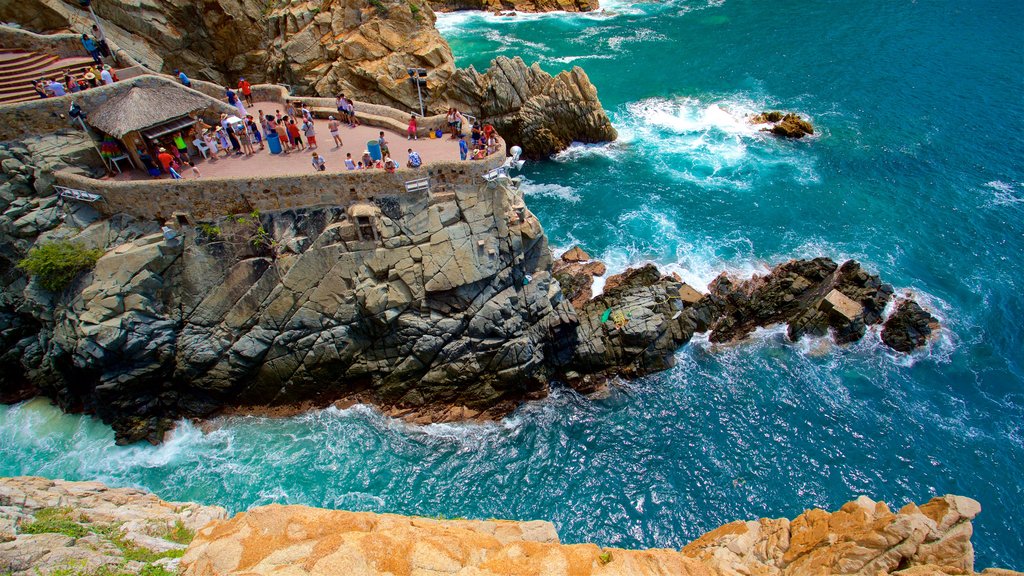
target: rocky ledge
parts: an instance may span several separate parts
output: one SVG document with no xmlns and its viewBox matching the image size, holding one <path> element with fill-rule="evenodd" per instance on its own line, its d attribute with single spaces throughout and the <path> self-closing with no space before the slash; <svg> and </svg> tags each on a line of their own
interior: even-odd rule
<svg viewBox="0 0 1024 576">
<path fill-rule="evenodd" d="M 550 12 L 555 11 L 576 12 L 596 11 L 600 6 L 598 0 L 430 0 L 430 4 L 435 10 L 446 11 L 471 10 L 479 10 L 500 13 L 504 13 L 508 11 L 529 12 Z"/>
<path fill-rule="evenodd" d="M 908 504 L 895 513 L 885 504 L 863 496 L 831 513 L 815 508 L 793 518 L 736 521 L 704 534 L 681 549 L 628 550 L 587 544 L 562 544 L 553 525 L 547 521 L 449 520 L 275 505 L 255 508 L 228 519 L 222 508 L 167 502 L 136 489 L 112 489 L 95 482 L 78 483 L 23 477 L 0 480 L 0 572 L 14 576 L 36 576 L 77 569 L 76 574 L 127 574 L 203 576 L 314 575 L 408 576 L 434 574 L 471 574 L 479 576 L 561 575 L 818 576 L 822 574 L 928 576 L 975 575 L 972 520 L 980 513 L 980 504 L 969 498 L 951 495 L 935 498 L 922 505 Z M 992 576 L 1020 575 L 1006 570 L 987 569 L 982 573 Z M 157 558 L 148 562 L 128 558 Z"/>
</svg>

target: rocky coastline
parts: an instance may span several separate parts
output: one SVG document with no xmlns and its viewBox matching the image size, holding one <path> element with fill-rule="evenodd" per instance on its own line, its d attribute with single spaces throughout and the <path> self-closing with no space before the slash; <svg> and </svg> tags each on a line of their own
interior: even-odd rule
<svg viewBox="0 0 1024 576">
<path fill-rule="evenodd" d="M 787 325 L 790 339 L 831 336 L 838 345 L 856 341 L 884 323 L 882 342 L 903 353 L 923 345 L 939 331 L 936 319 L 911 301 L 901 302 L 887 322 L 884 313 L 894 290 L 853 261 L 839 264 L 825 258 L 784 262 L 764 276 L 742 279 L 722 275 L 701 291 L 649 265 L 607 278 L 602 294 L 591 298 L 592 277 L 607 270 L 578 247 L 555 261 L 540 223 L 525 204 L 515 181 L 446 188 L 423 195 L 383 195 L 343 207 L 318 207 L 261 214 L 226 215 L 207 222 L 175 223 L 177 238 L 165 239 L 158 223 L 120 215 L 104 219 L 87 204 L 58 204 L 49 186 L 54 170 L 70 168 L 89 145 L 68 135 L 50 149 L 41 140 L 0 148 L 0 235 L 3 285 L 0 291 L 1 399 L 11 402 L 42 394 L 66 411 L 91 414 L 112 425 L 119 443 L 160 442 L 178 418 L 205 418 L 221 413 L 287 413 L 303 408 L 371 403 L 390 415 L 417 422 L 501 418 L 524 401 L 546 397 L 551 381 L 563 381 L 585 394 L 601 388 L 611 376 L 634 377 L 673 367 L 677 350 L 700 332 L 716 343 L 739 342 L 760 326 Z M 33 246 L 65 240 L 102 253 L 94 267 L 54 293 L 16 267 Z"/>
<path fill-rule="evenodd" d="M 944 576 L 976 574 L 971 523 L 982 510 L 977 501 L 953 494 L 934 498 L 920 506 L 910 503 L 896 511 L 863 495 L 832 513 L 815 508 L 794 517 L 730 522 L 697 538 L 680 549 L 629 550 L 586 544 L 563 544 L 551 522 L 428 518 L 278 505 L 257 507 L 230 517 L 222 507 L 164 501 L 140 489 L 108 487 L 98 482 L 71 482 L 33 477 L 0 478 L 0 573 L 18 576 L 65 573 L 209 576 L 287 574 L 335 576 L 341 574 L 408 576 L 426 574 L 529 575 L 649 575 L 734 576 L 741 573 L 769 576 L 807 576 L 825 574 Z M 1020 575 L 1008 570 L 987 569 L 980 573 L 992 576 Z"/>
</svg>

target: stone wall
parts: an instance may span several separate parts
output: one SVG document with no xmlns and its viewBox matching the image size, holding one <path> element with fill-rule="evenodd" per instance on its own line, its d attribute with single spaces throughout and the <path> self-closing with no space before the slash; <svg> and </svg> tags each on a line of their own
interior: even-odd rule
<svg viewBox="0 0 1024 576">
<path fill-rule="evenodd" d="M 99 194 L 105 198 L 95 206 L 104 215 L 123 213 L 137 218 L 166 220 L 176 212 L 184 212 L 199 220 L 255 211 L 266 212 L 314 206 L 337 206 L 382 195 L 406 195 L 404 181 L 430 175 L 433 188 L 479 185 L 483 173 L 500 165 L 505 160 L 501 154 L 495 154 L 483 161 L 438 163 L 418 169 L 401 168 L 394 173 L 378 170 L 372 170 L 275 176 L 256 179 L 215 179 L 179 180 L 165 179 L 134 181 L 97 180 L 68 172 L 57 173 L 58 184 Z"/>
<path fill-rule="evenodd" d="M 25 50 L 50 54 L 61 58 L 88 57 L 80 40 L 80 34 L 58 34 L 44 35 L 13 27 L 0 25 L 0 47 L 7 49 Z M 129 67 L 139 64 L 120 49 L 108 39 L 108 43 L 114 56 L 116 67 Z"/>
</svg>

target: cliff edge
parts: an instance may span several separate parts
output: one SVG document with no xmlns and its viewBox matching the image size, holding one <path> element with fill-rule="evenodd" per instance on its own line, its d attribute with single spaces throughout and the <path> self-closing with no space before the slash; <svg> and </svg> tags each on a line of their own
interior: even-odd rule
<svg viewBox="0 0 1024 576">
<path fill-rule="evenodd" d="M 782 518 L 732 522 L 705 534 L 680 549 L 629 550 L 586 544 L 562 544 L 553 525 L 547 521 L 452 520 L 276 505 L 257 507 L 228 519 L 222 508 L 165 502 L 139 489 L 112 489 L 96 482 L 73 482 L 21 477 L 0 479 L 0 572 L 21 576 L 52 573 L 71 565 L 120 573 L 180 573 L 186 576 L 324 575 L 399 576 L 450 574 L 484 576 L 559 575 L 816 576 L 831 574 L 874 576 L 946 576 L 975 574 L 971 523 L 982 508 L 971 498 L 951 495 L 934 498 L 922 505 L 908 504 L 895 513 L 885 504 L 863 496 L 832 513 L 813 508 L 791 520 Z M 1010 576 L 1021 573 L 989 569 L 983 575 Z"/>
</svg>

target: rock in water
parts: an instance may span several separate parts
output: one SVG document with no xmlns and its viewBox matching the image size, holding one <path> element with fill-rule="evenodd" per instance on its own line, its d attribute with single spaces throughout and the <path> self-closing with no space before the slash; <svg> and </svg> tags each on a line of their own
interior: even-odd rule
<svg viewBox="0 0 1024 576">
<path fill-rule="evenodd" d="M 902 299 L 897 302 L 895 311 L 885 323 L 881 335 L 882 341 L 892 349 L 906 353 L 924 345 L 930 336 L 939 329 L 939 323 L 937 319 L 922 308 L 914 300 Z"/>
<path fill-rule="evenodd" d="M 553 77 L 537 65 L 527 66 L 521 58 L 499 57 L 491 62 L 490 68 L 483 75 L 472 67 L 456 70 L 441 97 L 460 109 L 478 111 L 483 121 L 492 123 L 507 143 L 521 145 L 525 158 L 542 159 L 566 148 L 573 142 L 590 143 L 608 142 L 617 139 L 617 134 L 598 99 L 597 91 L 582 68 L 574 67 Z"/>
<path fill-rule="evenodd" d="M 800 138 L 814 133 L 814 129 L 810 122 L 806 121 L 796 114 L 788 113 L 776 124 L 770 129 L 773 134 L 790 138 Z"/>
<path fill-rule="evenodd" d="M 592 298 L 592 286 L 595 276 L 602 276 L 606 271 L 605 265 L 598 261 L 592 261 L 589 255 L 580 246 L 576 246 L 565 253 L 553 264 L 552 274 L 561 287 L 562 294 L 578 311 L 584 304 Z"/>
</svg>

